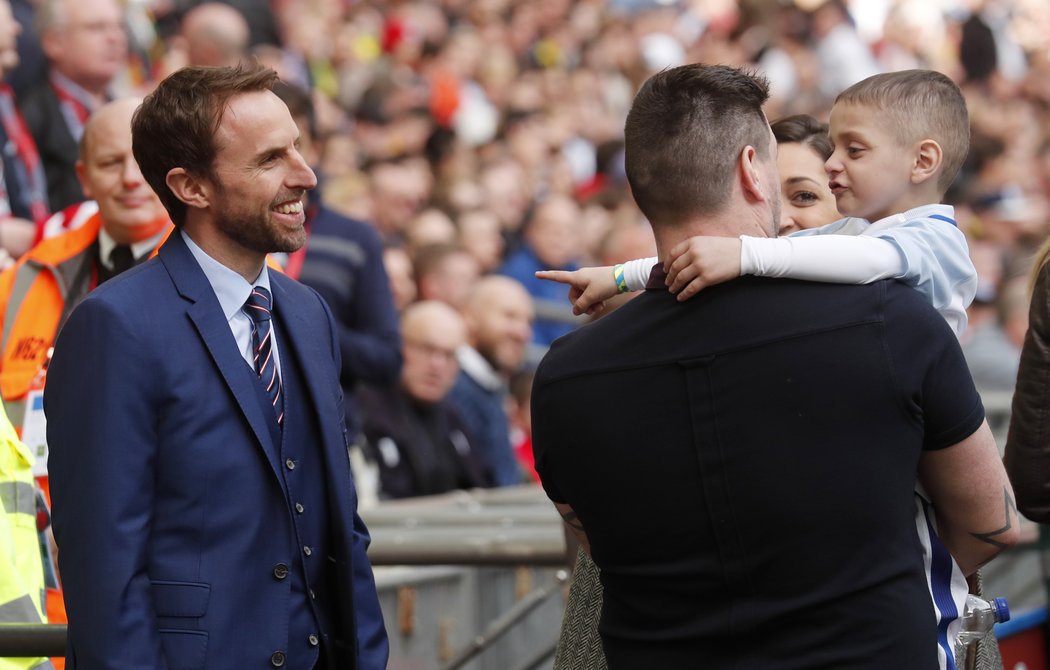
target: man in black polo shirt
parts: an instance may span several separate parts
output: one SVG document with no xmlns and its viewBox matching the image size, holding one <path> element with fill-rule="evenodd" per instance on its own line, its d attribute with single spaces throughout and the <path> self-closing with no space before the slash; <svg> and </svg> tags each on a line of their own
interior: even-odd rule
<svg viewBox="0 0 1050 670">
<path fill-rule="evenodd" d="M 684 304 L 667 292 L 658 267 L 645 294 L 602 320 L 557 341 L 537 371 L 532 399 L 535 460 L 544 488 L 600 568 L 605 597 L 600 628 L 609 667 L 774 670 L 793 668 L 937 668 L 936 627 L 914 522 L 913 487 L 919 474 L 939 511 L 939 534 L 964 570 L 971 571 L 1016 539 L 1016 513 L 1005 474 L 956 339 L 943 320 L 917 292 L 891 281 L 852 286 L 747 277 L 711 287 Z M 627 173 L 636 200 L 652 225 L 661 259 L 678 243 L 696 234 L 775 236 L 780 213 L 773 135 L 760 108 L 768 95 L 765 81 L 725 66 L 688 65 L 660 73 L 647 81 L 636 98 L 625 128 Z"/>
</svg>

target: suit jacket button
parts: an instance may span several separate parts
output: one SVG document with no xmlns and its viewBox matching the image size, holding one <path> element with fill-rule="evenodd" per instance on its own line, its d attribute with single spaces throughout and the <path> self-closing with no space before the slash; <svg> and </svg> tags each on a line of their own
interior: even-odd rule
<svg viewBox="0 0 1050 670">
<path fill-rule="evenodd" d="M 272 666 L 276 667 L 280 667 L 284 666 L 286 659 L 285 654 L 281 651 L 276 651 L 272 654 L 270 659 Z"/>
<path fill-rule="evenodd" d="M 315 634 L 310 634 L 308 638 L 309 644 L 312 646 L 317 646 L 319 643 L 319 639 L 317 635 Z"/>
<path fill-rule="evenodd" d="M 283 580 L 287 577 L 288 573 L 288 568 L 286 564 L 282 563 L 279 563 L 273 567 L 273 574 L 275 578 L 279 580 Z"/>
<path fill-rule="evenodd" d="M 290 471 L 295 469 L 295 462 L 292 458 L 287 458 L 285 464 L 287 468 Z"/>
</svg>

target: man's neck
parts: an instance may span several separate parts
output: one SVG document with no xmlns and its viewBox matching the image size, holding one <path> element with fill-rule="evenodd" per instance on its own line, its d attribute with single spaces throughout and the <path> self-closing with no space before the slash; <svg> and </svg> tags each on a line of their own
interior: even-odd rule
<svg viewBox="0 0 1050 670">
<path fill-rule="evenodd" d="M 676 246 L 694 236 L 737 237 L 744 235 L 756 237 L 771 237 L 771 224 L 763 218 L 762 213 L 752 209 L 737 209 L 714 215 L 698 217 L 675 226 L 665 225 L 653 225 L 658 257 L 662 263 Z"/>
<path fill-rule="evenodd" d="M 245 248 L 235 243 L 221 233 L 212 225 L 205 225 L 188 218 L 183 226 L 184 231 L 207 255 L 241 276 L 248 282 L 252 283 L 257 279 L 265 264 L 266 254 L 261 254 Z"/>
</svg>

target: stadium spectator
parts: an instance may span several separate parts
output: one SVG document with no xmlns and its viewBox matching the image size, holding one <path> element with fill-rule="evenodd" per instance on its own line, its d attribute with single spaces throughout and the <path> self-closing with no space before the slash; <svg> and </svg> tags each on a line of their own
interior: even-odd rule
<svg viewBox="0 0 1050 670">
<path fill-rule="evenodd" d="M 436 300 L 446 303 L 458 310 L 463 308 L 475 283 L 481 275 L 478 263 L 466 250 L 454 243 L 440 243 L 422 247 L 415 255 L 413 267 L 418 289 L 417 293 L 420 300 Z"/>
<path fill-rule="evenodd" d="M 125 31 L 123 10 L 118 0 L 43 0 L 36 8 L 36 27 L 49 63 L 48 79 L 41 82 L 20 101 L 30 131 L 38 147 L 46 176 L 50 211 L 55 212 L 84 199 L 76 173 L 77 148 L 90 114 L 111 98 L 111 84 L 128 59 L 128 41 Z"/>
<path fill-rule="evenodd" d="M 444 493 L 450 490 L 492 486 L 492 476 L 486 463 L 473 444 L 466 426 L 446 399 L 459 371 L 455 353 L 466 342 L 466 327 L 460 314 L 453 308 L 441 302 L 426 300 L 412 304 L 406 309 L 401 322 L 404 364 L 399 382 L 381 387 L 367 385 L 360 391 L 367 451 L 380 470 L 380 497 L 397 498 Z"/>
<path fill-rule="evenodd" d="M 249 27 L 242 13 L 229 4 L 218 2 L 204 2 L 189 9 L 179 22 L 179 32 L 170 42 L 160 74 L 166 75 L 186 66 L 234 66 L 246 56 L 249 40 Z"/>
<path fill-rule="evenodd" d="M 569 314 L 565 299 L 566 292 L 563 286 L 535 277 L 535 272 L 543 270 L 555 270 L 574 271 L 579 268 L 578 261 L 583 254 L 579 230 L 580 209 L 573 199 L 563 196 L 556 196 L 539 204 L 523 231 L 523 244 L 506 259 L 499 272 L 520 282 L 534 299 L 548 301 L 566 308 L 564 313 Z M 563 320 L 547 318 L 538 318 L 533 327 L 533 341 L 542 346 L 548 346 L 558 337 L 572 330 L 572 324 Z"/>
<path fill-rule="evenodd" d="M 532 300 L 520 283 L 508 277 L 492 275 L 482 279 L 474 285 L 463 308 L 463 314 L 467 327 L 467 344 L 459 349 L 457 355 L 460 371 L 450 395 L 450 401 L 463 419 L 470 433 L 477 441 L 479 451 L 492 471 L 497 486 L 515 485 L 524 481 L 522 472 L 514 456 L 510 442 L 508 417 L 504 408 L 509 377 L 521 368 L 531 336 L 533 313 Z"/>
<path fill-rule="evenodd" d="M 30 247 L 35 237 L 36 223 L 48 217 L 47 187 L 39 152 L 16 102 L 13 90 L 7 83 L 0 83 L 0 146 L 6 147 L 2 154 L 2 170 L 0 180 L 0 269 L 6 268 Z M 0 76 L 5 79 L 20 62 L 15 39 L 23 30 L 14 17 L 9 0 L 0 0 Z"/>
<path fill-rule="evenodd" d="M 0 360 L 0 391 L 12 421 L 20 428 L 24 411 L 22 403 L 31 382 L 40 370 L 60 328 L 80 301 L 96 286 L 148 258 L 171 226 L 161 203 L 143 177 L 132 153 L 131 118 L 140 101 L 136 99 L 123 99 L 102 105 L 88 120 L 82 140 L 76 170 L 84 194 L 98 201 L 98 210 L 80 227 L 42 242 L 30 249 L 13 268 L 0 275 L 0 325 L 6 345 Z"/>
</svg>

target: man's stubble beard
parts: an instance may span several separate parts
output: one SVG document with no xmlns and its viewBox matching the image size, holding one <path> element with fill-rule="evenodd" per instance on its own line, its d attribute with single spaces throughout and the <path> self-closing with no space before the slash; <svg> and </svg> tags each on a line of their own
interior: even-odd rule
<svg viewBox="0 0 1050 670">
<path fill-rule="evenodd" d="M 239 211 L 231 205 L 226 190 L 220 183 L 217 188 L 223 199 L 224 206 L 217 214 L 216 221 L 219 228 L 225 235 L 247 249 L 266 254 L 273 253 L 292 253 L 301 248 L 305 243 L 307 236 L 305 226 L 301 226 L 297 231 L 287 236 L 281 236 L 281 227 L 272 220 L 269 205 L 263 214 L 245 210 Z"/>
</svg>

